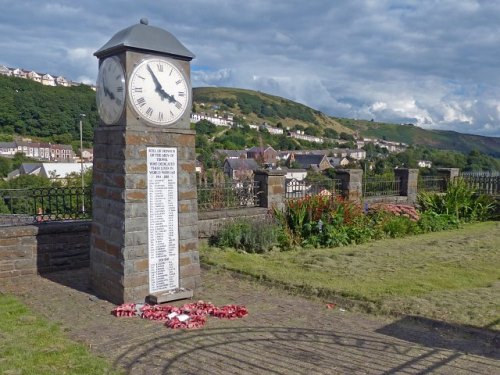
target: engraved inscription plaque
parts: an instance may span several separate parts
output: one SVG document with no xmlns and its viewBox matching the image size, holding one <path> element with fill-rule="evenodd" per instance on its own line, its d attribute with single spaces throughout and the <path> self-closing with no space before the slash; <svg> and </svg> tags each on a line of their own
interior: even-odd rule
<svg viewBox="0 0 500 375">
<path fill-rule="evenodd" d="M 178 213 L 177 178 L 177 149 L 164 147 L 147 147 L 147 170 L 148 186 L 147 190 L 148 204 L 148 237 L 149 259 L 149 292 L 153 293 L 175 289 L 179 288 Z"/>
</svg>

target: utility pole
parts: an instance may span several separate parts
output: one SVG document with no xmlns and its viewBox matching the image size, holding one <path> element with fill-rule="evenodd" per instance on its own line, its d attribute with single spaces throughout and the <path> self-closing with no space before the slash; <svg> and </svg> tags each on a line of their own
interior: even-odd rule
<svg viewBox="0 0 500 375">
<path fill-rule="evenodd" d="M 84 183 L 84 177 L 83 156 L 83 135 L 82 126 L 83 118 L 87 116 L 84 114 L 80 114 L 79 128 L 80 132 L 80 154 L 81 174 L 81 178 L 82 198 L 82 213 L 85 213 L 85 202 L 84 204 L 85 199 L 85 195 L 84 188 L 85 188 Z"/>
</svg>

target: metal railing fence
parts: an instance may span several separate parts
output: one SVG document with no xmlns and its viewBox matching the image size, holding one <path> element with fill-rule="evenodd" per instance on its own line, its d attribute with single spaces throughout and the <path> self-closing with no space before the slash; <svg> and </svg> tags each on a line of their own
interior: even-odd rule
<svg viewBox="0 0 500 375">
<path fill-rule="evenodd" d="M 477 193 L 495 196 L 500 196 L 500 176 L 498 175 L 494 176 L 494 175 L 467 174 L 462 174 L 460 177 Z"/>
<path fill-rule="evenodd" d="M 334 179 L 326 181 L 316 182 L 310 182 L 303 180 L 292 179 L 285 181 L 285 199 L 297 199 L 302 198 L 306 196 L 325 195 L 333 195 L 335 196 L 343 194 L 342 188 L 342 184 L 341 180 Z"/>
<path fill-rule="evenodd" d="M 389 180 L 382 180 L 378 178 L 365 178 L 362 182 L 362 187 L 363 197 L 391 196 L 399 196 L 401 193 L 401 182 L 399 179 Z"/>
<path fill-rule="evenodd" d="M 215 183 L 199 183 L 197 187 L 198 211 L 211 211 L 229 209 L 236 209 L 241 208 L 256 207 L 260 206 L 260 201 L 258 195 L 258 191 L 259 184 L 255 181 L 247 180 L 249 181 L 238 181 Z"/>
<path fill-rule="evenodd" d="M 445 177 L 435 176 L 419 176 L 417 184 L 417 192 L 435 192 L 442 193 L 446 191 L 447 184 L 447 180 Z"/>
<path fill-rule="evenodd" d="M 90 219 L 92 211 L 91 187 L 51 187 L 49 188 L 11 189 L 0 189 L 0 225 L 20 225 L 39 222 Z"/>
</svg>

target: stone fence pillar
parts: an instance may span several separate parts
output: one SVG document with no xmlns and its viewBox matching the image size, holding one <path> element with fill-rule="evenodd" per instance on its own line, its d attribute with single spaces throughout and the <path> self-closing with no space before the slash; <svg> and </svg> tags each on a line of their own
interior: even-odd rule
<svg viewBox="0 0 500 375">
<path fill-rule="evenodd" d="M 396 168 L 394 171 L 395 177 L 400 180 L 400 196 L 407 196 L 408 204 L 413 204 L 417 201 L 418 179 L 418 169 Z"/>
<path fill-rule="evenodd" d="M 285 172 L 281 170 L 258 170 L 254 172 L 254 180 L 258 185 L 257 192 L 260 202 L 260 207 L 269 208 L 275 207 L 279 209 L 284 208 L 285 188 Z"/>
<path fill-rule="evenodd" d="M 344 170 L 336 170 L 336 175 L 341 181 L 341 187 L 343 192 L 343 196 L 350 201 L 361 201 L 362 195 L 362 185 L 363 171 L 360 169 L 346 169 Z"/>
<path fill-rule="evenodd" d="M 438 168 L 437 171 L 439 176 L 444 178 L 445 180 L 445 184 L 444 188 L 447 189 L 449 183 L 453 181 L 454 179 L 458 178 L 460 173 L 460 169 L 458 168 Z"/>
</svg>

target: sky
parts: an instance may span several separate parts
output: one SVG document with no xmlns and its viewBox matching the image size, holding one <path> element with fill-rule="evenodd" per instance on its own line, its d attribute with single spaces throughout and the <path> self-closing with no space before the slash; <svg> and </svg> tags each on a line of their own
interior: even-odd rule
<svg viewBox="0 0 500 375">
<path fill-rule="evenodd" d="M 162 28 L 172 33 L 196 56 L 191 65 L 193 86 L 235 87 L 256 90 L 294 100 L 333 116 L 399 123 L 411 123 L 427 129 L 443 129 L 472 134 L 500 137 L 500 0 L 182 0 L 78 0 L 0 0 L 0 65 L 23 68 L 87 83 L 95 83 L 98 63 L 93 54 L 117 32 L 147 17 L 150 25 Z"/>
</svg>

